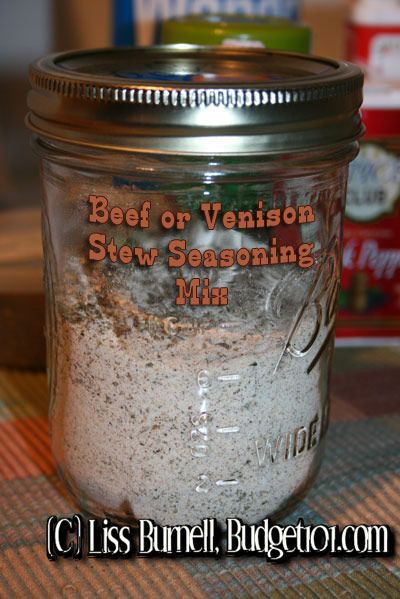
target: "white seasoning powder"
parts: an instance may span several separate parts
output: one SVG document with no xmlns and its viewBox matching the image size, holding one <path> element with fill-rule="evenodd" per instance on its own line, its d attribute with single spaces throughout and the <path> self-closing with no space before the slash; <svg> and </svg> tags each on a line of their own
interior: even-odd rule
<svg viewBox="0 0 400 599">
<path fill-rule="evenodd" d="M 87 295 L 71 292 L 69 309 L 57 316 L 58 356 L 52 435 L 54 452 L 71 489 L 77 488 L 93 510 L 96 504 L 105 513 L 155 519 L 160 524 L 195 524 L 203 518 L 215 517 L 222 523 L 229 517 L 239 517 L 248 522 L 255 522 L 276 512 L 311 483 L 319 464 L 320 452 L 316 450 L 323 438 L 326 426 L 327 376 L 318 363 L 308 374 L 309 357 L 300 358 L 285 354 L 275 373 L 288 333 L 287 319 L 281 318 L 282 328 L 276 322 L 260 332 L 222 322 L 214 326 L 178 328 L 175 320 L 131 318 L 123 335 L 117 330 L 110 311 L 121 315 L 130 303 L 126 300 L 106 309 L 90 298 L 90 283 L 83 284 L 85 276 L 81 272 L 78 278 Z M 75 296 L 95 307 L 80 318 L 72 318 Z M 299 347 L 310 337 L 315 317 L 311 310 L 303 324 Z M 284 279 L 287 269 L 278 267 L 264 270 L 275 282 Z M 322 334 L 313 345 L 318 349 L 323 339 Z"/>
</svg>

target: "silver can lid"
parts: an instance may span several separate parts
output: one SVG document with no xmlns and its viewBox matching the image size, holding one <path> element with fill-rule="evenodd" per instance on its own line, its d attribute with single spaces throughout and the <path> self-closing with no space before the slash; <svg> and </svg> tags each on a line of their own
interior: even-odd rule
<svg viewBox="0 0 400 599">
<path fill-rule="evenodd" d="M 69 52 L 43 57 L 30 66 L 31 90 L 28 97 L 27 125 L 40 136 L 80 145 L 113 150 L 184 154 L 216 155 L 291 152 L 328 147 L 353 141 L 362 134 L 362 124 L 359 111 L 362 100 L 363 73 L 353 64 L 313 56 L 276 52 L 256 48 L 206 47 L 178 45 L 141 48 L 119 48 Z"/>
</svg>

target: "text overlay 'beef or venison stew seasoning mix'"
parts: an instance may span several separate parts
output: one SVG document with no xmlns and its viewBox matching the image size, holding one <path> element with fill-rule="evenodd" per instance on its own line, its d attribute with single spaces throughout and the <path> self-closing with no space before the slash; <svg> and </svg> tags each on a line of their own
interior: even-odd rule
<svg viewBox="0 0 400 599">
<path fill-rule="evenodd" d="M 43 212 L 47 301 L 47 331 L 52 449 L 63 481 L 84 510 L 128 521 L 149 517 L 161 524 L 195 523 L 214 516 L 223 524 L 228 516 L 250 522 L 286 513 L 306 494 L 320 467 L 328 418 L 328 390 L 342 252 L 342 224 L 349 162 L 356 156 L 362 128 L 360 116 L 363 76 L 356 66 L 327 59 L 255 49 L 209 48 L 180 46 L 74 52 L 46 57 L 31 65 L 28 124 L 33 131 L 35 148 L 41 158 L 44 187 Z"/>
</svg>

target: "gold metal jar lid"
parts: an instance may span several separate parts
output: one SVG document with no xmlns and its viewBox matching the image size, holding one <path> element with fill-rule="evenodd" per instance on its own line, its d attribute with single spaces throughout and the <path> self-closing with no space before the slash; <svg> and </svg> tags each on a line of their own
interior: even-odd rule
<svg viewBox="0 0 400 599">
<path fill-rule="evenodd" d="M 42 137 L 103 149 L 180 154 L 242 154 L 290 152 L 328 147 L 353 141 L 362 134 L 362 124 L 359 111 L 362 100 L 363 75 L 358 66 L 325 58 L 255 49 L 178 45 L 143 48 L 120 48 L 62 53 L 41 58 L 30 66 L 31 90 L 28 97 L 27 125 Z"/>
</svg>

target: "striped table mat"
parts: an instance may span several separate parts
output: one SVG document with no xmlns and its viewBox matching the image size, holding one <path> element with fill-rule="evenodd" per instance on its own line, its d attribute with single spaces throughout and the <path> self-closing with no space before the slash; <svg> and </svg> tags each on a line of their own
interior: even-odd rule
<svg viewBox="0 0 400 599">
<path fill-rule="evenodd" d="M 76 508 L 65 495 L 55 472 L 49 448 L 47 429 L 47 399 L 45 375 L 40 373 L 0 370 L 0 597 L 8 597 L 219 597 L 400 597 L 399 562 L 397 558 L 335 558 L 323 557 L 295 558 L 284 564 L 272 564 L 256 557 L 213 559 L 207 558 L 103 560 L 88 559 L 48 561 L 45 552 L 45 521 L 50 514 L 72 514 Z M 294 524 L 300 516 L 309 524 L 388 524 L 398 533 L 400 521 L 399 457 L 400 453 L 400 379 L 399 374 L 400 350 L 394 349 L 339 350 L 336 355 L 332 395 L 332 422 L 328 435 L 326 457 L 318 481 L 303 503 L 288 520 Z"/>
</svg>

